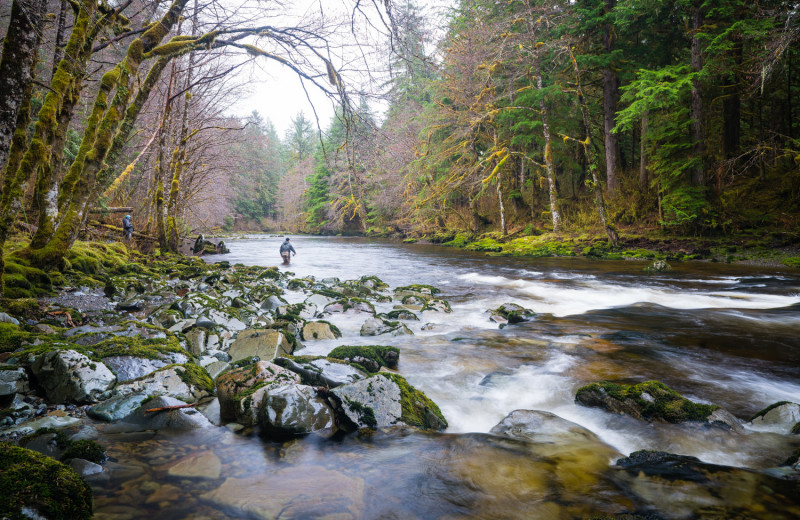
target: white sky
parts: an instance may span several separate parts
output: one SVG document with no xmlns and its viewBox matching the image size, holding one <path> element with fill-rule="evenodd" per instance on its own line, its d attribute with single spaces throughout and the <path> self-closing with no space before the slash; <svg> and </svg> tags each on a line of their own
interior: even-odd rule
<svg viewBox="0 0 800 520">
<path fill-rule="evenodd" d="M 310 105 L 299 79 L 291 70 L 273 61 L 260 60 L 253 66 L 247 68 L 243 73 L 250 75 L 253 80 L 250 89 L 250 94 L 243 96 L 232 106 L 231 113 L 242 118 L 255 110 L 274 124 L 279 136 L 283 138 L 293 118 L 301 111 L 313 122 L 315 108 L 322 129 L 327 128 L 335 110 L 329 99 L 312 85 L 307 83 L 308 93 L 314 108 Z M 453 4 L 455 0 L 415 0 L 416 5 L 420 8 L 421 14 L 428 19 L 431 26 L 435 28 L 445 8 Z M 327 9 L 335 0 L 304 0 L 306 4 L 318 9 L 321 1 Z M 380 112 L 382 107 L 375 105 L 373 110 Z M 344 80 L 347 86 L 348 79 L 345 75 Z M 399 4 L 406 0 L 395 0 Z"/>
</svg>

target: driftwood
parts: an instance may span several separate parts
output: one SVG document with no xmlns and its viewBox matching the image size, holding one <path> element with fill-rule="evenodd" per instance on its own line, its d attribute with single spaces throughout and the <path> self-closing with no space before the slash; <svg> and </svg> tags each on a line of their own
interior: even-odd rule
<svg viewBox="0 0 800 520">
<path fill-rule="evenodd" d="M 109 207 L 107 208 L 90 208 L 89 213 L 93 214 L 116 213 L 133 213 L 133 207 Z"/>
<path fill-rule="evenodd" d="M 165 411 L 169 411 L 186 408 L 193 407 L 197 404 L 195 403 L 191 404 L 177 405 L 172 406 L 160 407 L 156 408 L 148 409 L 144 411 L 145 414 L 152 413 L 156 413 Z"/>
</svg>

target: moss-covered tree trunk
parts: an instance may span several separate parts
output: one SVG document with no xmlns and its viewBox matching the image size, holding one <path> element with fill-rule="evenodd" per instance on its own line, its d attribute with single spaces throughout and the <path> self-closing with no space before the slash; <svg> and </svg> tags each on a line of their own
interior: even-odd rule
<svg viewBox="0 0 800 520">
<path fill-rule="evenodd" d="M 158 46 L 178 20 L 187 0 L 174 0 L 163 17 L 129 45 L 124 59 L 111 70 L 103 75 L 79 152 L 63 182 L 58 198 L 59 212 L 57 224 L 51 236 L 44 245 L 30 250 L 30 258 L 35 265 L 43 267 L 60 265 L 66 253 L 78 237 L 91 197 L 95 190 L 98 176 L 128 107 L 137 76 L 139 66 L 152 50 Z"/>
<path fill-rule="evenodd" d="M 3 52 L 0 61 L 0 171 L 4 171 L 14 133 L 18 126 L 18 115 L 30 94 L 29 86 L 32 82 L 35 69 L 33 65 L 35 61 L 41 29 L 45 4 L 44 0 L 13 0 L 7 33 L 3 43 Z"/>
<path fill-rule="evenodd" d="M 539 102 L 542 123 L 542 127 L 545 144 L 544 153 L 544 158 L 546 174 L 548 182 L 548 189 L 551 217 L 554 233 L 560 232 L 561 228 L 561 217 L 558 206 L 558 199 L 555 175 L 552 152 L 552 147 L 550 129 L 548 119 L 548 112 L 543 96 Z M 532 54 L 534 68 L 536 76 L 536 83 L 537 89 L 542 93 L 544 89 L 543 82 L 539 61 L 538 52 L 535 42 Z"/>
</svg>

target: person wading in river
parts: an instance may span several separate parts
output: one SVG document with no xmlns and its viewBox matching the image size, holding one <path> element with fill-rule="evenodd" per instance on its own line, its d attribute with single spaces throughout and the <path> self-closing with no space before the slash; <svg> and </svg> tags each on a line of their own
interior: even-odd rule
<svg viewBox="0 0 800 520">
<path fill-rule="evenodd" d="M 285 241 L 281 244 L 280 249 L 280 253 L 284 264 L 289 264 L 290 260 L 290 252 L 296 256 L 296 252 L 289 240 L 288 236 Z"/>
</svg>

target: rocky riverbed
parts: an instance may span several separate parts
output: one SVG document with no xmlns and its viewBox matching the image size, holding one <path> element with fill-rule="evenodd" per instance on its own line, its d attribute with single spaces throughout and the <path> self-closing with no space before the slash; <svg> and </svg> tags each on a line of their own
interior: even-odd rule
<svg viewBox="0 0 800 520">
<path fill-rule="evenodd" d="M 580 499 L 583 472 L 632 498 L 601 507 L 604 512 L 684 518 L 697 514 L 696 504 L 674 506 L 658 496 L 664 483 L 683 483 L 697 495 L 712 494 L 735 481 L 743 497 L 769 503 L 775 519 L 800 514 L 798 451 L 786 453 L 784 465 L 759 471 L 710 465 L 695 458 L 660 452 L 619 453 L 589 430 L 546 411 L 516 410 L 486 434 L 443 435 L 449 423 L 436 404 L 397 371 L 403 351 L 382 344 L 382 338 L 413 334 L 409 325 L 452 310 L 439 288 L 427 285 L 389 286 L 373 275 L 353 280 L 301 278 L 275 268 L 206 263 L 186 258 L 167 262 L 125 265 L 108 274 L 104 288 L 77 287 L 37 304 L 11 306 L 0 318 L 0 406 L 1 463 L 23 475 L 31 460 L 21 458 L 15 445 L 25 446 L 50 459 L 61 459 L 94 487 L 132 471 L 142 499 L 155 506 L 184 496 L 169 479 L 202 481 L 200 499 L 204 511 L 234 511 L 233 516 L 273 518 L 292 503 L 298 519 L 311 510 L 298 506 L 307 477 L 289 467 L 281 470 L 273 498 L 264 498 L 259 480 L 244 476 L 223 476 L 232 455 L 205 444 L 184 453 L 162 452 L 146 438 L 153 433 L 197 431 L 200 436 L 256 435 L 275 446 L 288 446 L 311 435 L 314 445 L 364 439 L 368 432 L 416 437 L 422 447 L 439 438 L 448 448 L 472 455 L 443 464 L 437 479 L 459 482 L 450 486 L 478 486 L 483 494 L 507 488 L 507 517 L 522 517 L 530 498 L 519 486 L 533 486 L 538 471 L 560 481 L 573 507 L 545 499 L 541 512 L 561 510 L 565 517 L 592 509 Z M 635 385 L 601 382 L 579 389 L 576 402 L 641 421 L 677 424 L 703 436 L 746 437 L 748 431 L 765 431 L 787 439 L 786 446 L 800 445 L 800 404 L 779 402 L 750 418 L 738 418 L 716 405 L 691 402 L 655 380 Z M 145 458 L 166 480 L 139 479 L 137 469 L 117 464 L 118 447 L 107 446 L 110 456 L 62 456 L 71 443 L 103 439 L 105 435 L 143 435 L 143 445 L 155 450 Z M 320 467 L 313 480 L 325 490 L 308 500 L 319 512 L 334 501 L 341 518 L 367 517 L 363 479 Z M 0 514 L 17 515 L 25 508 L 55 519 L 54 506 L 22 492 L 4 499 Z M 535 313 L 511 302 L 496 309 L 487 309 L 486 319 L 506 328 L 536 318 Z M 741 499 L 725 494 L 721 500 L 711 500 L 714 519 L 749 510 Z M 374 344 L 346 345 L 341 338 L 341 322 L 361 321 L 359 336 L 374 338 Z M 108 498 L 99 501 L 105 516 L 137 518 L 128 505 L 110 503 Z M 520 474 L 513 484 L 476 461 L 493 461 Z M 304 356 L 307 345 L 321 341 L 338 344 L 323 356 Z M 485 517 L 498 513 L 486 498 L 469 506 Z"/>
</svg>

